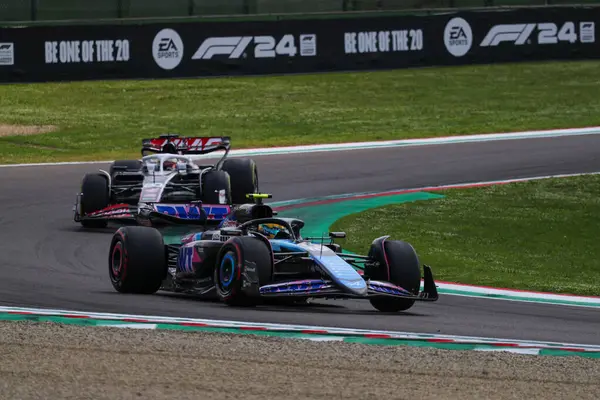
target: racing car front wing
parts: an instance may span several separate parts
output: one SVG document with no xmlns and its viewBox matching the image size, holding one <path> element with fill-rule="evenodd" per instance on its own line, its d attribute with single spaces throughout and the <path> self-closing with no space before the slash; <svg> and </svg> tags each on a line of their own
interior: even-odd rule
<svg viewBox="0 0 600 400">
<path fill-rule="evenodd" d="M 73 208 L 75 222 L 80 222 L 84 220 L 125 220 L 136 221 L 141 224 L 146 225 L 154 225 L 154 222 L 158 222 L 171 224 L 202 225 L 208 223 L 217 223 L 223 220 L 231 211 L 231 206 L 219 204 L 214 205 L 198 203 L 199 204 L 166 204 L 166 203 L 132 205 L 124 203 L 112 205 L 100 210 L 86 214 L 82 213 L 80 206 L 80 195 L 78 195 L 77 201 Z"/>
<path fill-rule="evenodd" d="M 385 296 L 423 301 L 437 301 L 439 297 L 430 266 L 424 265 L 424 286 L 423 291 L 416 295 L 408 291 L 401 287 L 388 282 L 373 280 L 368 280 L 367 283 L 368 288 L 367 295 L 361 296 L 349 293 L 341 289 L 331 280 L 317 279 L 300 280 L 283 282 L 262 286 L 259 289 L 260 295 L 264 297 L 277 297 L 298 296 L 319 297 L 342 298 L 365 298 Z"/>
<path fill-rule="evenodd" d="M 79 208 L 79 199 L 73 208 L 74 214 L 74 221 L 79 222 L 83 220 L 112 220 L 135 219 L 138 209 L 138 207 L 127 204 L 116 204 L 95 212 L 87 214 L 83 214 Z"/>
</svg>

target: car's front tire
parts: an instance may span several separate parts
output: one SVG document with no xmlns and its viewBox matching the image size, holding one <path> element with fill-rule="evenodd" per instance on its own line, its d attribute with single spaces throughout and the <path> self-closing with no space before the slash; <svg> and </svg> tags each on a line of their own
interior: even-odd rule
<svg viewBox="0 0 600 400">
<path fill-rule="evenodd" d="M 420 270 L 420 262 L 417 254 L 413 247 L 408 243 L 400 240 L 376 240 L 371 246 L 368 256 L 379 263 L 379 268 L 368 271 L 369 277 L 375 280 L 387 281 L 403 288 L 416 296 L 420 290 L 421 277 Z M 414 305 L 415 299 L 409 299 L 397 298 L 386 296 L 372 297 L 370 301 L 373 307 L 382 312 L 395 312 L 408 310 Z"/>
<path fill-rule="evenodd" d="M 201 201 L 205 204 L 222 204 L 223 199 L 226 205 L 232 204 L 231 193 L 231 187 L 230 178 L 227 172 L 212 170 L 202 175 L 201 182 L 202 192 Z M 220 195 L 224 193 L 224 197 Z"/>
<path fill-rule="evenodd" d="M 131 172 L 140 171 L 142 167 L 142 160 L 115 160 L 111 165 L 109 171 L 110 176 L 113 177 L 116 171 L 115 167 L 126 167 L 125 172 Z"/>
<path fill-rule="evenodd" d="M 107 177 L 99 173 L 95 173 L 91 174 L 86 174 L 83 179 L 81 187 L 81 202 L 80 207 L 81 211 L 84 215 L 101 210 L 109 206 L 110 202 L 110 190 Z M 108 222 L 105 220 L 82 220 L 81 225 L 87 228 L 103 228 L 107 226 Z"/>
</svg>

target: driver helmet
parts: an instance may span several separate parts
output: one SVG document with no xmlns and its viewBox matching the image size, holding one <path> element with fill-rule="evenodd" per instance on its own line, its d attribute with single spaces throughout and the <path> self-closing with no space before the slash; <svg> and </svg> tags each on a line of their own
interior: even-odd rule
<svg viewBox="0 0 600 400">
<path fill-rule="evenodd" d="M 171 171 L 175 169 L 176 169 L 177 162 L 173 160 L 165 160 L 163 164 L 163 170 L 167 171 Z"/>
<path fill-rule="evenodd" d="M 269 239 L 286 239 L 291 238 L 287 231 L 285 227 L 279 224 L 273 223 L 258 224 L 258 232 L 264 235 Z"/>
</svg>

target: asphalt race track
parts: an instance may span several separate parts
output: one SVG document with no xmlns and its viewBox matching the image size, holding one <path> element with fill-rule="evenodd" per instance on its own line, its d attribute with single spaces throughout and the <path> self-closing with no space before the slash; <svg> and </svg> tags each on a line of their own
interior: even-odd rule
<svg viewBox="0 0 600 400">
<path fill-rule="evenodd" d="M 0 232 L 0 305 L 187 317 L 345 327 L 536 340 L 563 341 L 600 345 L 600 313 L 595 309 L 447 296 L 432 304 L 417 303 L 408 313 L 386 315 L 375 311 L 368 302 L 349 300 L 329 301 L 307 307 L 277 307 L 240 310 L 214 302 L 188 299 L 168 294 L 142 296 L 117 294 L 112 288 L 107 273 L 107 252 L 113 228 L 98 232 L 85 231 L 73 221 L 71 208 L 83 174 L 106 166 L 84 165 L 0 168 L 0 221 L 3 228 Z M 600 135 L 523 140 L 371 150 L 363 150 L 296 155 L 256 157 L 259 168 L 261 190 L 275 194 L 273 201 L 365 191 L 381 191 L 432 185 L 527 177 L 543 175 L 600 171 Z"/>
</svg>

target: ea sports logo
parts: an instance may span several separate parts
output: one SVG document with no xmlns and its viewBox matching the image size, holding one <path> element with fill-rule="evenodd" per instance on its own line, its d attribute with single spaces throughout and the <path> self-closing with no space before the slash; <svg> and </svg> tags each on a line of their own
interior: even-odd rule
<svg viewBox="0 0 600 400">
<path fill-rule="evenodd" d="M 184 47 L 181 38 L 176 31 L 169 29 L 163 29 L 155 36 L 152 49 L 154 59 L 158 66 L 166 70 L 171 70 L 177 67 L 180 63 L 183 57 Z"/>
<path fill-rule="evenodd" d="M 472 30 L 468 22 L 462 18 L 457 17 L 450 20 L 445 27 L 444 38 L 445 45 L 449 53 L 457 57 L 461 57 L 468 53 L 472 45 L 473 39 Z"/>
</svg>

